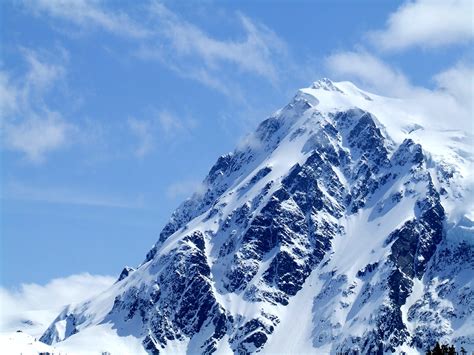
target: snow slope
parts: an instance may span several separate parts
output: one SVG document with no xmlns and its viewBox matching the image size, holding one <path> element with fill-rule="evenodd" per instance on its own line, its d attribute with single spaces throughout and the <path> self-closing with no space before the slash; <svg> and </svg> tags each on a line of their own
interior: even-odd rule
<svg viewBox="0 0 474 355">
<path fill-rule="evenodd" d="M 474 351 L 473 294 L 470 276 L 473 270 L 472 173 L 472 134 L 451 128 L 449 122 L 433 122 L 415 102 L 383 97 L 362 91 L 349 82 L 334 83 L 323 78 L 308 88 L 299 90 L 293 100 L 262 123 L 243 145 L 231 153 L 220 157 L 203 182 L 206 189 L 187 200 L 174 212 L 155 245 L 138 268 L 125 270 L 113 286 L 98 296 L 79 304 L 66 307 L 41 337 L 47 344 L 82 344 L 106 329 L 110 343 L 103 348 L 115 346 L 112 338 L 151 353 L 296 353 L 377 352 L 401 350 L 421 351 L 439 340 L 452 342 Z"/>
<path fill-rule="evenodd" d="M 0 334 L 0 348 L 3 354 L 9 354 L 36 355 L 40 353 L 48 352 L 53 353 L 56 351 L 55 347 L 50 346 L 23 332 L 4 332 Z"/>
</svg>

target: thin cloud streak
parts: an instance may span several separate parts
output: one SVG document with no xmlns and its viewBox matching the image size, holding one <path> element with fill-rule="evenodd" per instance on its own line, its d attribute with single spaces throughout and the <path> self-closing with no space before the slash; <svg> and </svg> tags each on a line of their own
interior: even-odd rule
<svg viewBox="0 0 474 355">
<path fill-rule="evenodd" d="M 61 204 L 103 207 L 114 208 L 141 209 L 145 207 L 142 197 L 130 199 L 122 197 L 107 196 L 80 191 L 67 188 L 38 186 L 30 186 L 17 182 L 5 185 L 1 198 L 4 199 L 44 202 L 55 204 Z"/>
<path fill-rule="evenodd" d="M 91 26 L 101 28 L 106 31 L 117 35 L 135 38 L 144 38 L 150 35 L 149 31 L 133 20 L 125 12 L 112 12 L 101 7 L 99 2 L 91 0 L 23 0 L 23 4 L 37 16 L 45 15 L 68 21 L 83 29 L 90 28 Z"/>
</svg>

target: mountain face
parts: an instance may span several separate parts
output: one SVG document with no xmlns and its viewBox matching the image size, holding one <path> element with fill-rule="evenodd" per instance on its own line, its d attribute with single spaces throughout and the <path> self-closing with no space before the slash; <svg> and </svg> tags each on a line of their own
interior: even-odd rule
<svg viewBox="0 0 474 355">
<path fill-rule="evenodd" d="M 145 351 L 151 354 L 172 353 L 328 353 L 381 353 L 395 351 L 423 351 L 437 341 L 454 343 L 474 351 L 474 292 L 471 286 L 474 264 L 472 208 L 469 204 L 472 137 L 463 132 L 427 126 L 430 117 L 414 121 L 421 116 L 412 103 L 370 94 L 347 82 L 336 83 L 323 79 L 298 92 L 292 102 L 265 120 L 240 148 L 219 158 L 203 182 L 204 192 L 195 194 L 175 211 L 142 264 L 136 269 L 125 267 L 115 284 L 107 291 L 83 303 L 66 307 L 41 337 L 42 342 L 51 344 L 78 337 L 95 327 L 107 325 L 120 337 L 132 336 L 140 341 Z"/>
</svg>

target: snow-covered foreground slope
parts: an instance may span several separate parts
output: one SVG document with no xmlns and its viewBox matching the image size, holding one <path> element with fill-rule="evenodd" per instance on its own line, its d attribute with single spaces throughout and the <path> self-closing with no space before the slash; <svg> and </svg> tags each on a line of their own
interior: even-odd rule
<svg viewBox="0 0 474 355">
<path fill-rule="evenodd" d="M 36 355 L 40 353 L 52 353 L 56 352 L 55 347 L 46 344 L 40 341 L 32 336 L 27 334 L 23 332 L 2 332 L 0 335 L 0 347 L 2 354 L 9 354 Z"/>
<path fill-rule="evenodd" d="M 8 355 L 21 355 L 56 354 L 79 355 L 120 354 L 132 354 L 137 355 L 146 353 L 142 345 L 140 340 L 133 336 L 123 337 L 118 337 L 115 331 L 108 325 L 99 325 L 85 330 L 78 337 L 71 337 L 64 341 L 53 346 L 48 345 L 36 338 L 24 332 L 6 332 L 0 333 L 0 353 Z"/>
<path fill-rule="evenodd" d="M 440 122 L 435 125 L 415 103 L 377 96 L 360 90 L 348 82 L 336 83 L 323 79 L 298 92 L 292 102 L 263 122 L 245 144 L 232 153 L 220 157 L 204 181 L 205 191 L 185 201 L 174 213 L 145 260 L 136 270 L 127 267 L 111 288 L 88 301 L 65 308 L 40 339 L 49 344 L 82 344 L 106 329 L 108 335 L 150 353 L 253 353 L 332 353 L 358 350 L 362 353 L 401 350 L 422 350 L 438 341 L 451 342 L 474 351 L 474 296 L 471 283 L 473 266 L 472 136 Z"/>
</svg>

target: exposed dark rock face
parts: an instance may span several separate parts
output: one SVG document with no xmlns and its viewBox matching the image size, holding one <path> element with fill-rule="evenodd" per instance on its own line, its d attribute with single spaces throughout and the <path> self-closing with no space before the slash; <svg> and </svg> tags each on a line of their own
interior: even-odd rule
<svg viewBox="0 0 474 355">
<path fill-rule="evenodd" d="M 131 267 L 127 266 L 126 265 L 120 274 L 116 282 L 118 282 L 124 279 L 130 275 L 135 269 Z"/>
</svg>

